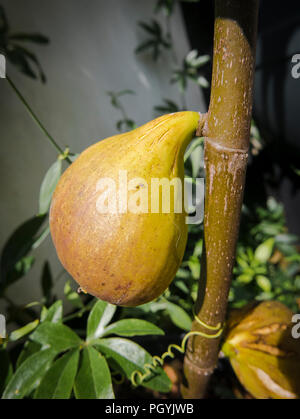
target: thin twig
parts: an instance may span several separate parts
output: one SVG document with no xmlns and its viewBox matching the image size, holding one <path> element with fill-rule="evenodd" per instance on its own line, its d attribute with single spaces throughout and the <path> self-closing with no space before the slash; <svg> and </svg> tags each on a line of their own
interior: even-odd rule
<svg viewBox="0 0 300 419">
<path fill-rule="evenodd" d="M 62 155 L 64 154 L 64 150 L 61 148 L 41 122 L 28 103 L 24 97 L 16 86 L 10 78 L 10 77 L 6 76 L 6 79 L 11 87 L 14 91 L 25 107 L 26 108 L 30 115 L 38 126 L 45 135 L 52 146 L 54 146 L 57 151 Z M 67 157 L 64 159 L 70 164 L 73 162 Z"/>
</svg>

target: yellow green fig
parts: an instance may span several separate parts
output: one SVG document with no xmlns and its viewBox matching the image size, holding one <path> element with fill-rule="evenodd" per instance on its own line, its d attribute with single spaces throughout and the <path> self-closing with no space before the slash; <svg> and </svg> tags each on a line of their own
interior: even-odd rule
<svg viewBox="0 0 300 419">
<path fill-rule="evenodd" d="M 79 284 L 83 290 L 101 299 L 117 305 L 134 306 L 148 302 L 159 296 L 170 284 L 182 260 L 186 244 L 187 230 L 185 219 L 183 186 L 184 174 L 184 152 L 198 126 L 199 113 L 186 111 L 165 115 L 129 132 L 111 137 L 97 143 L 86 149 L 64 173 L 54 191 L 50 212 L 50 226 L 52 238 L 59 258 L 64 267 Z M 170 188 L 169 208 L 163 208 L 162 193 L 158 183 L 162 180 L 167 180 L 174 186 Z M 176 182 L 171 182 L 180 179 L 182 191 Z M 160 193 L 154 195 L 153 188 Z"/>
<path fill-rule="evenodd" d="M 295 325 L 292 321 L 293 313 L 285 305 L 275 301 L 269 301 L 256 304 L 251 304 L 240 310 L 234 310 L 230 313 L 222 351 L 228 357 L 237 376 L 246 390 L 258 399 L 295 399 L 300 397 L 300 340 L 293 337 L 292 329 Z"/>
</svg>

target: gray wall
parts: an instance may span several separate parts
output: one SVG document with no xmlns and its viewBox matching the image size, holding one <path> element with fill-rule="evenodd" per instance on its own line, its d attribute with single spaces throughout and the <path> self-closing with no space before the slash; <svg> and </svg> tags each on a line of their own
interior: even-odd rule
<svg viewBox="0 0 300 419">
<path fill-rule="evenodd" d="M 179 94 L 176 87 L 169 83 L 172 60 L 170 55 L 166 54 L 155 65 L 149 56 L 135 56 L 134 49 L 143 38 L 143 33 L 137 26 L 137 21 L 151 19 L 156 1 L 126 0 L 47 0 L 2 0 L 13 31 L 40 32 L 50 37 L 51 43 L 45 47 L 34 47 L 47 76 L 47 84 L 43 85 L 20 74 L 8 65 L 9 73 L 53 136 L 62 146 L 69 145 L 72 151 L 79 152 L 94 142 L 116 133 L 115 122 L 120 116 L 111 106 L 105 91 L 111 90 L 134 89 L 137 95 L 124 98 L 127 112 L 139 125 L 153 118 L 153 106 L 161 103 L 162 98 L 171 98 L 179 103 Z M 38 195 L 41 181 L 50 164 L 56 159 L 56 153 L 30 118 L 22 105 L 4 79 L 0 79 L 0 89 L 1 163 L 0 167 L 1 193 L 0 219 L 1 223 L 0 248 L 14 228 L 37 212 Z M 36 264 L 27 276 L 10 288 L 9 295 L 20 303 L 28 303 L 40 297 L 39 278 L 44 261 L 49 259 L 54 276 L 62 270 L 49 237 L 36 252 Z M 190 51 L 180 11 L 177 7 L 172 23 L 172 27 L 177 53 L 180 60 Z M 187 100 L 189 109 L 204 111 L 203 99 L 197 88 L 189 86 Z M 64 283 L 63 279 L 56 284 L 56 291 L 60 293 Z"/>
</svg>

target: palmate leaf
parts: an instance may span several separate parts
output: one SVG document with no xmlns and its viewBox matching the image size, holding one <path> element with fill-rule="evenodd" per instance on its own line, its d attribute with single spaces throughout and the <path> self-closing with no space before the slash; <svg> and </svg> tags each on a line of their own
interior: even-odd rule
<svg viewBox="0 0 300 419">
<path fill-rule="evenodd" d="M 63 312 L 62 301 L 58 300 L 48 309 L 44 306 L 41 313 L 41 317 L 40 321 L 43 322 L 62 323 L 62 316 Z M 28 357 L 37 352 L 41 350 L 42 344 L 28 340 L 25 344 L 18 358 L 16 366 L 18 368 Z"/>
<path fill-rule="evenodd" d="M 79 370 L 75 382 L 74 391 L 76 399 L 114 399 L 114 394 L 111 379 L 111 375 L 106 361 L 104 357 L 92 347 L 86 347 L 82 352 Z"/>
<path fill-rule="evenodd" d="M 138 22 L 138 25 L 147 32 L 152 35 L 156 35 L 156 36 L 161 34 L 161 29 L 160 25 L 156 20 L 152 19 L 151 23 L 149 23 L 142 21 Z"/>
<path fill-rule="evenodd" d="M 38 33 L 11 33 L 4 9 L 1 5 L 0 8 L 0 50 L 12 64 L 16 66 L 22 73 L 34 79 L 40 78 L 43 83 L 47 80 L 42 68 L 35 54 L 23 46 L 22 43 L 35 43 L 41 45 L 45 45 L 49 43 L 49 39 L 43 35 Z"/>
<path fill-rule="evenodd" d="M 138 370 L 144 373 L 144 365 L 152 362 L 152 357 L 147 351 L 137 344 L 129 340 L 121 338 L 107 338 L 103 339 L 99 339 L 95 344 L 95 348 L 105 355 L 107 358 L 111 358 L 114 362 L 114 366 L 117 366 L 120 372 L 124 373 L 127 378 L 130 379 L 133 372 Z M 158 367 L 150 378 L 143 382 L 142 385 L 148 388 L 162 392 L 169 392 L 171 388 L 171 383 L 168 377 L 162 368 Z"/>
<path fill-rule="evenodd" d="M 39 77 L 44 84 L 46 81 L 46 77 L 40 64 L 35 54 L 22 46 L 14 44 L 11 44 L 9 49 L 6 53 L 7 56 L 10 60 L 11 58 L 10 54 L 12 53 L 18 58 L 23 60 L 23 65 L 25 60 L 26 61 L 25 68 L 20 68 L 20 70 L 24 72 L 24 73 L 35 79 Z M 34 69 L 32 68 L 32 64 L 34 65 Z M 30 72 L 27 74 L 26 71 Z M 37 69 L 37 74 L 36 72 Z"/>
<path fill-rule="evenodd" d="M 57 353 L 65 351 L 69 349 L 79 347 L 81 343 L 81 341 L 77 334 L 68 327 L 64 325 L 59 323 L 43 322 L 38 327 L 30 336 L 31 340 L 40 344 L 46 347 L 52 348 Z"/>
<path fill-rule="evenodd" d="M 98 300 L 93 307 L 89 315 L 87 325 L 87 341 L 94 339 L 96 339 L 102 335 L 104 331 L 105 326 L 110 322 L 115 312 L 117 307 L 101 300 Z"/>
<path fill-rule="evenodd" d="M 24 361 L 11 378 L 8 383 L 2 396 L 3 399 L 21 399 L 30 394 L 33 389 L 37 386 L 44 375 L 55 356 L 56 352 L 51 349 L 46 349 L 33 354 Z"/>
<path fill-rule="evenodd" d="M 16 367 L 17 370 L 23 362 L 28 358 L 35 353 L 39 352 L 41 349 L 41 345 L 35 342 L 31 342 L 30 340 L 27 340 L 24 345 L 22 350 L 17 360 Z"/>
<path fill-rule="evenodd" d="M 60 358 L 56 360 L 46 373 L 43 378 L 34 396 L 35 399 L 69 399 L 71 394 L 75 378 L 77 372 L 79 357 L 79 349 L 75 349 L 68 352 Z"/>
<path fill-rule="evenodd" d="M 149 38 L 144 41 L 135 49 L 135 53 L 140 53 L 148 50 L 152 50 L 153 58 L 156 61 L 159 56 L 162 48 L 170 49 L 171 43 L 169 38 L 169 34 L 164 35 L 160 23 L 154 19 L 149 23 L 143 22 L 139 22 L 139 26 L 145 31 L 150 38 Z"/>
</svg>

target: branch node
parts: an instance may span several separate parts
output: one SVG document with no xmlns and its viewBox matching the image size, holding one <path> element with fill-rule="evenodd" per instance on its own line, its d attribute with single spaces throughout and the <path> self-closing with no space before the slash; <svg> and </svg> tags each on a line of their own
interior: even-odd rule
<svg viewBox="0 0 300 419">
<path fill-rule="evenodd" d="M 199 112 L 199 117 L 198 126 L 196 132 L 196 136 L 201 137 L 205 136 L 204 135 L 204 129 L 206 124 L 207 118 L 208 113 L 203 114 Z"/>
</svg>

